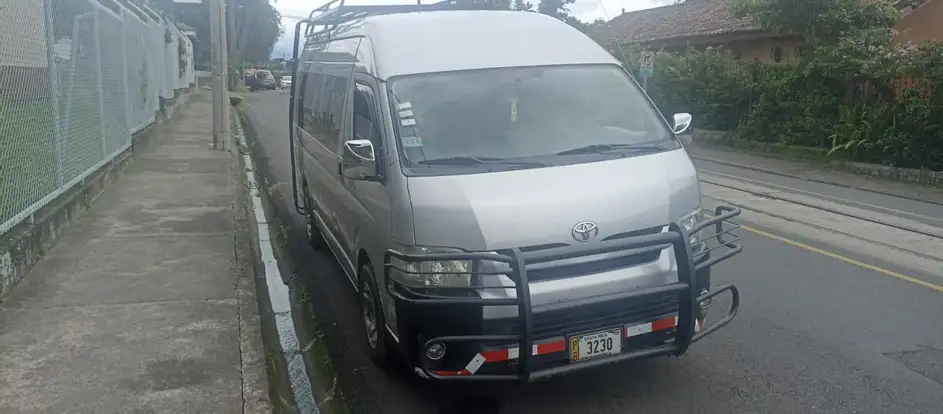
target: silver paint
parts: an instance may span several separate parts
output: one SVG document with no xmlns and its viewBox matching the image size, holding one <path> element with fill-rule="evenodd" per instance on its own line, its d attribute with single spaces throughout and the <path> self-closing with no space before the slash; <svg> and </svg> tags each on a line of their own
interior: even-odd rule
<svg viewBox="0 0 943 414">
<path fill-rule="evenodd" d="M 389 332 L 397 331 L 392 301 L 385 288 L 383 257 L 387 249 L 405 249 L 415 246 L 459 248 L 475 252 L 558 243 L 573 244 L 573 225 L 587 221 L 596 224 L 597 235 L 584 243 L 597 243 L 614 234 L 666 225 L 699 208 L 700 190 L 694 166 L 683 148 L 668 152 L 596 162 L 513 171 L 430 177 L 406 177 L 400 169 L 385 79 L 398 75 L 485 68 L 572 64 L 621 64 L 598 44 L 564 22 L 536 13 L 488 11 L 447 11 L 373 16 L 344 25 L 332 33 L 333 42 L 306 44 L 302 61 L 312 63 L 302 70 L 329 72 L 349 77 L 351 90 L 355 81 L 373 80 L 382 123 L 385 181 L 381 183 L 343 179 L 338 167 L 340 151 L 351 130 L 343 126 L 338 142 L 325 145 L 301 130 L 298 135 L 302 170 L 310 185 L 308 195 L 314 200 L 317 225 L 353 283 L 363 256 L 372 262 Z M 678 280 L 673 254 L 666 248 L 654 262 L 628 268 L 577 277 L 531 283 L 532 304 L 539 305 L 664 284 Z M 508 277 L 489 276 L 484 282 L 509 289 L 481 291 L 482 297 L 512 297 L 516 294 Z M 514 316 L 517 309 L 488 307 L 485 318 Z M 349 120 L 351 108 L 350 97 L 340 117 Z M 586 260 L 579 258 L 544 265 L 550 266 Z M 304 92 L 305 99 L 315 99 L 312 91 Z"/>
</svg>

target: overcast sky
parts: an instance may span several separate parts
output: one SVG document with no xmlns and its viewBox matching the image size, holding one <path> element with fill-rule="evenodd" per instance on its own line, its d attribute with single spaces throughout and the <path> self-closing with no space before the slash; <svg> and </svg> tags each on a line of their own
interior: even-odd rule
<svg viewBox="0 0 943 414">
<path fill-rule="evenodd" d="M 619 14 L 623 8 L 627 11 L 633 11 L 673 3 L 675 0 L 578 0 L 570 6 L 571 13 L 582 21 L 590 22 L 598 18 L 609 19 Z M 290 57 L 291 51 L 291 39 L 293 35 L 294 26 L 300 16 L 306 17 L 314 7 L 327 1 L 297 0 L 278 0 L 273 3 L 283 16 L 282 22 L 285 34 L 274 47 L 273 56 L 280 57 L 284 54 Z M 346 4 L 414 4 L 414 0 L 346 0 Z M 535 5 L 539 0 L 531 0 Z"/>
</svg>

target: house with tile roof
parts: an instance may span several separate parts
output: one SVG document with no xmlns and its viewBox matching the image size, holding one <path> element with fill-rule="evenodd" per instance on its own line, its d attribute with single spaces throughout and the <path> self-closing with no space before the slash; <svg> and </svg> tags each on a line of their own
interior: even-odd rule
<svg viewBox="0 0 943 414">
<path fill-rule="evenodd" d="M 736 18 L 730 13 L 725 0 L 686 0 L 676 4 L 622 14 L 599 26 L 590 34 L 602 44 L 608 46 L 619 44 L 637 44 L 656 50 L 675 50 L 691 47 L 724 47 L 743 59 L 777 62 L 799 55 L 803 39 L 799 36 L 770 32 L 759 29 L 750 18 Z M 898 26 L 901 33 L 897 40 L 902 42 L 911 41 L 917 43 L 928 40 L 943 40 L 943 0 L 896 0 L 897 5 L 905 14 Z"/>
</svg>

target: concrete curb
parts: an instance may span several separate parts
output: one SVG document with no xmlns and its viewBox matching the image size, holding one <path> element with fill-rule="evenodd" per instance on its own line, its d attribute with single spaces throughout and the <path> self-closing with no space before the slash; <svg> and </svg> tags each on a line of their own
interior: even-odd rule
<svg viewBox="0 0 943 414">
<path fill-rule="evenodd" d="M 235 259 L 234 271 L 240 273 L 236 289 L 239 317 L 239 328 L 243 407 L 243 414 L 258 414 L 274 412 L 274 407 L 271 400 L 262 332 L 256 276 L 257 263 L 261 263 L 260 253 L 253 246 L 258 246 L 260 234 L 253 227 L 251 191 L 246 172 L 248 168 L 238 150 L 238 146 L 233 146 L 231 168 L 230 168 L 233 192 L 234 247 Z M 233 134 L 239 134 L 237 128 Z"/>
<path fill-rule="evenodd" d="M 825 180 L 802 176 L 759 166 L 734 162 L 715 158 L 702 156 L 689 152 L 689 156 L 695 160 L 710 162 L 749 170 L 813 182 L 832 185 L 879 194 L 892 196 L 910 200 L 939 205 L 943 205 L 943 203 L 937 201 L 915 197 L 908 195 L 899 193 L 852 185 L 835 180 Z M 863 174 L 857 174 L 863 177 L 868 176 Z M 912 182 L 903 182 L 910 184 L 917 184 Z"/>
<path fill-rule="evenodd" d="M 232 146 L 240 159 L 240 167 L 245 180 L 245 186 L 250 208 L 249 227 L 254 235 L 250 244 L 254 254 L 253 270 L 257 287 L 257 306 L 260 327 L 271 338 L 278 339 L 265 348 L 271 381 L 268 388 L 276 393 L 270 396 L 273 406 L 279 412 L 293 411 L 316 414 L 325 410 L 319 405 L 320 396 L 313 391 L 306 364 L 303 360 L 301 339 L 295 330 L 285 325 L 293 325 L 295 309 L 289 302 L 288 296 L 289 290 L 280 268 L 283 264 L 277 256 L 276 240 L 281 231 L 272 211 L 261 184 L 263 180 L 253 160 L 239 113 L 233 108 L 234 133 L 237 138 Z M 291 393 L 290 400 L 281 394 L 283 390 Z M 283 296 L 284 301 L 274 299 Z"/>
<path fill-rule="evenodd" d="M 308 309 L 298 298 L 306 294 L 304 285 L 290 273 L 297 265 L 288 247 L 289 243 L 306 243 L 297 237 L 303 234 L 292 234 L 287 216 L 294 213 L 286 203 L 281 192 L 274 189 L 268 181 L 272 176 L 266 157 L 257 151 L 257 139 L 253 126 L 244 112 L 237 110 L 243 131 L 243 156 L 249 158 L 254 166 L 254 174 L 260 188 L 260 208 L 270 231 L 271 251 L 284 278 L 272 278 L 275 270 L 270 265 L 267 269 L 259 266 L 260 277 L 265 277 L 266 270 L 271 270 L 266 281 L 259 285 L 260 305 L 264 307 L 268 298 L 271 309 L 261 309 L 263 316 L 263 330 L 266 335 L 266 351 L 275 372 L 269 370 L 273 388 L 291 389 L 294 401 L 287 401 L 282 397 L 272 397 L 276 407 L 288 410 L 296 409 L 300 412 L 341 414 L 351 412 L 350 406 L 338 381 L 338 375 L 330 361 L 332 355 L 326 344 L 330 341 L 322 335 L 329 335 L 324 331 L 312 309 Z M 278 318 L 288 316 L 289 312 L 292 318 L 299 317 L 305 318 L 304 323 L 284 322 L 290 324 L 290 328 L 278 325 Z M 291 371 L 293 366 L 303 368 L 304 374 Z M 272 303 L 280 298 L 292 303 Z M 273 342 L 268 336 L 280 338 Z"/>
<path fill-rule="evenodd" d="M 156 116 L 156 122 L 133 134 L 130 147 L 84 179 L 81 183 L 66 191 L 34 214 L 32 220 L 26 220 L 0 236 L 0 302 L 25 277 L 27 273 L 53 246 L 67 228 L 93 205 L 110 184 L 115 182 L 133 160 L 135 153 L 150 147 L 161 126 L 171 119 L 188 100 L 178 103 L 176 98 Z M 180 95 L 189 99 L 191 91 Z"/>
</svg>

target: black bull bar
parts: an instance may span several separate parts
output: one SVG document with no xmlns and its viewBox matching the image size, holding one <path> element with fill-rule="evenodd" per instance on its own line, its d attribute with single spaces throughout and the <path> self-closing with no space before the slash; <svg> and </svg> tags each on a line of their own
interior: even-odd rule
<svg viewBox="0 0 943 414">
<path fill-rule="evenodd" d="M 503 342 L 516 343 L 522 351 L 532 349 L 534 340 L 527 265 L 630 250 L 633 255 L 662 250 L 669 245 L 673 248 L 677 264 L 678 282 L 669 284 L 605 295 L 605 300 L 642 300 L 665 295 L 677 295 L 679 306 L 674 341 L 601 358 L 538 370 L 531 369 L 532 352 L 520 352 L 515 374 L 486 374 L 466 376 L 439 375 L 429 368 L 427 359 L 420 357 L 419 369 L 428 377 L 439 380 L 492 381 L 498 380 L 528 382 L 573 371 L 616 362 L 670 355 L 678 356 L 684 354 L 690 345 L 731 322 L 738 312 L 740 300 L 739 290 L 733 285 L 723 285 L 700 295 L 696 288 L 695 272 L 726 260 L 742 251 L 738 236 L 732 232 L 740 226 L 728 220 L 740 215 L 740 209 L 732 206 L 718 206 L 714 212 L 714 216 L 698 222 L 689 231 L 673 223 L 666 232 L 599 242 L 523 252 L 518 249 L 510 249 L 509 254 L 486 252 L 427 253 L 409 254 L 389 250 L 385 256 L 384 284 L 394 300 L 408 303 L 413 306 L 432 305 L 517 306 L 518 334 L 494 335 L 441 336 L 428 339 L 419 349 L 425 349 L 434 343 Z M 392 258 L 407 263 L 430 261 L 489 261 L 507 264 L 511 270 L 495 272 L 473 271 L 471 286 L 422 286 L 407 284 L 388 276 L 391 268 L 407 274 L 432 274 L 433 272 L 412 272 L 392 265 Z M 709 326 L 696 330 L 696 314 L 699 304 L 725 292 L 731 293 L 731 304 L 726 316 Z M 474 284 L 483 275 L 504 275 L 513 280 L 516 298 L 480 298 L 474 291 L 490 289 L 511 289 L 507 286 Z M 701 242 L 708 243 L 704 250 L 694 255 L 688 235 L 713 226 L 714 233 L 701 238 Z M 434 272 L 436 274 L 456 274 L 460 273 Z"/>
</svg>

